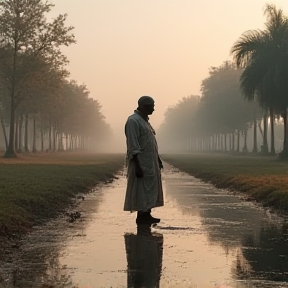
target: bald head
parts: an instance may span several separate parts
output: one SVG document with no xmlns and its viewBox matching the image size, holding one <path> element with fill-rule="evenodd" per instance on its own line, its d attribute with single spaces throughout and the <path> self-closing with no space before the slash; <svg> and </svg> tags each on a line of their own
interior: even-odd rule
<svg viewBox="0 0 288 288">
<path fill-rule="evenodd" d="M 154 105 L 155 102 L 153 98 L 149 96 L 143 96 L 139 98 L 138 101 L 138 105 L 139 107 L 145 105 Z"/>
<path fill-rule="evenodd" d="M 147 116 L 152 114 L 154 110 L 154 104 L 155 102 L 153 98 L 149 96 L 143 96 L 138 99 L 138 106 L 137 110 L 141 112 L 142 115 Z"/>
</svg>

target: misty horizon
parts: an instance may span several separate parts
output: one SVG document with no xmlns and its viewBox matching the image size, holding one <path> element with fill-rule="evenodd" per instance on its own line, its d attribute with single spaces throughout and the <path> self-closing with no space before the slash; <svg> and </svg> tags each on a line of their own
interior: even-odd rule
<svg viewBox="0 0 288 288">
<path fill-rule="evenodd" d="M 209 67 L 222 65 L 223 61 L 231 60 L 230 49 L 243 32 L 253 29 L 260 29 L 264 27 L 265 18 L 263 14 L 267 1 L 232 1 L 226 0 L 214 1 L 210 0 L 202 1 L 153 1 L 137 2 L 130 0 L 125 0 L 120 2 L 111 0 L 105 1 L 97 0 L 92 2 L 71 0 L 54 1 L 55 7 L 51 10 L 51 15 L 68 14 L 67 23 L 75 27 L 76 44 L 62 50 L 71 62 L 68 66 L 72 78 L 86 85 L 90 92 L 90 96 L 98 100 L 102 107 L 102 112 L 118 139 L 125 147 L 124 126 L 127 118 L 137 107 L 137 99 L 143 95 L 151 95 L 155 100 L 155 111 L 150 118 L 151 125 L 157 130 L 164 119 L 164 114 L 168 107 L 173 106 L 184 97 L 191 95 L 201 95 L 200 89 L 202 80 L 209 76 Z M 287 13 L 288 9 L 287 1 L 268 1 Z"/>
</svg>

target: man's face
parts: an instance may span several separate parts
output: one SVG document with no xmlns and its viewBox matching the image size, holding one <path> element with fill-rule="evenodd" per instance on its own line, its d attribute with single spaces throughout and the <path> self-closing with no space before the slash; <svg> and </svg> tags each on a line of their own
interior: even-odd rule
<svg viewBox="0 0 288 288">
<path fill-rule="evenodd" d="M 146 104 L 142 106 L 143 108 L 143 112 L 147 115 L 151 115 L 154 111 L 154 106 L 156 105 L 152 104 Z"/>
</svg>

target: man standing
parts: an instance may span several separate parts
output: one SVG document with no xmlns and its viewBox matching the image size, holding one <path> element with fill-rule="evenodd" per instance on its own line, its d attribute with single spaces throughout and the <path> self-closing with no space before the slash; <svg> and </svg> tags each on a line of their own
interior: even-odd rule
<svg viewBox="0 0 288 288">
<path fill-rule="evenodd" d="M 161 170 L 163 167 L 162 162 L 158 154 L 158 148 L 155 136 L 155 132 L 150 124 L 148 115 L 152 114 L 154 110 L 154 100 L 149 96 L 141 96 L 138 101 L 138 108 L 135 110 L 133 115 L 129 116 L 125 125 L 125 130 L 127 149 L 127 162 L 128 166 L 127 173 L 127 186 L 124 207 L 124 211 L 137 211 L 136 224 L 148 224 L 159 223 L 160 219 L 151 216 L 151 209 L 155 207 L 164 206 L 161 174 Z"/>
</svg>

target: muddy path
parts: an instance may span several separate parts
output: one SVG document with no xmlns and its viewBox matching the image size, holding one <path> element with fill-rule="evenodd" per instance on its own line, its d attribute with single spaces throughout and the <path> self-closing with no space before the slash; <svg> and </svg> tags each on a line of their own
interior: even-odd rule
<svg viewBox="0 0 288 288">
<path fill-rule="evenodd" d="M 153 228 L 142 227 L 138 230 L 135 223 L 135 214 L 122 211 L 126 180 L 122 172 L 114 182 L 95 189 L 88 195 L 78 198 L 74 208 L 43 226 L 35 227 L 33 231 L 13 248 L 9 250 L 0 262 L 0 288 L 31 287 L 77 287 L 81 288 L 100 287 L 175 287 L 179 288 L 193 287 L 197 288 L 228 287 L 246 288 L 255 287 L 288 287 L 288 224 L 287 220 L 271 213 L 224 190 L 219 190 L 166 164 L 163 176 L 163 183 L 165 194 L 165 206 L 154 210 L 154 215 L 162 219 L 160 224 Z"/>
</svg>

